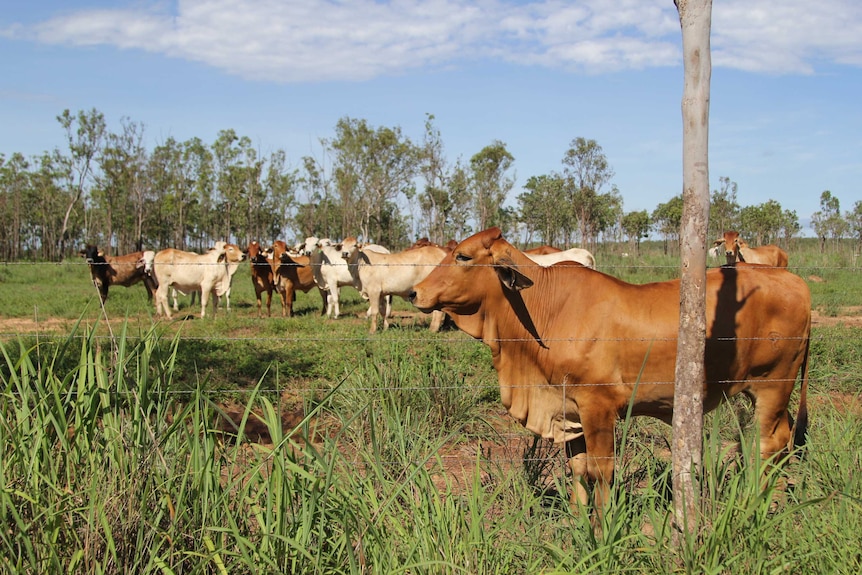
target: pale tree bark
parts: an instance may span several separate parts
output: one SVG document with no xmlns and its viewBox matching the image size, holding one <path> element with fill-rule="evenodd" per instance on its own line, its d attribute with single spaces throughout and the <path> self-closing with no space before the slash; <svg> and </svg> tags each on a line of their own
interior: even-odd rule
<svg viewBox="0 0 862 575">
<path fill-rule="evenodd" d="M 681 22 L 684 65 L 684 89 L 682 101 L 683 135 L 683 212 L 680 233 L 681 243 L 680 321 L 675 380 L 672 447 L 674 518 L 678 534 L 693 534 L 697 532 L 699 520 L 699 476 L 702 463 L 703 395 L 705 380 L 704 355 L 706 331 L 705 301 L 707 234 L 709 210 L 708 148 L 708 124 L 711 68 L 710 37 L 712 0 L 675 0 Z"/>
</svg>

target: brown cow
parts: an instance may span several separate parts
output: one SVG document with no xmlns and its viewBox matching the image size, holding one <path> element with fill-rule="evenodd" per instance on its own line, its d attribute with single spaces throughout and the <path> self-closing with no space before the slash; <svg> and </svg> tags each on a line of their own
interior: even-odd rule
<svg viewBox="0 0 862 575">
<path fill-rule="evenodd" d="M 272 294 L 274 287 L 274 282 L 273 269 L 267 256 L 261 249 L 260 245 L 256 240 L 249 243 L 246 253 L 251 265 L 251 279 L 255 291 L 258 317 L 262 317 L 262 295 L 265 291 L 267 295 L 266 303 L 268 316 L 271 316 L 271 308 Z"/>
<path fill-rule="evenodd" d="M 542 245 L 529 249 L 523 250 L 525 254 L 532 255 L 545 255 L 553 253 L 557 253 L 563 250 L 549 245 Z"/>
<path fill-rule="evenodd" d="M 631 406 L 633 416 L 652 416 L 670 424 L 672 417 L 679 310 L 679 280 L 634 285 L 574 263 L 560 263 L 547 268 L 534 266 L 522 252 L 503 239 L 500 230 L 494 227 L 464 240 L 427 278 L 415 286 L 410 301 L 423 312 L 444 310 L 460 329 L 490 346 L 503 402 L 511 415 L 534 433 L 566 445 L 575 481 L 571 502 L 588 503 L 587 485 L 594 485 L 594 500 L 599 513 L 608 496 L 614 469 L 614 424 Z M 754 400 L 762 457 L 768 458 L 790 448 L 793 422 L 787 408 L 798 372 L 802 374 L 800 403 L 796 423 L 796 445 L 804 442 L 807 419 L 807 364 L 810 329 L 810 293 L 803 279 L 785 270 L 742 264 L 714 269 L 707 271 L 707 318 L 705 411 L 715 408 L 724 398 L 743 391 Z"/>
<path fill-rule="evenodd" d="M 79 253 L 87 261 L 93 283 L 97 287 L 102 303 L 107 300 L 109 287 L 115 285 L 129 287 L 139 282 L 143 282 L 148 294 L 148 300 L 152 300 L 153 295 L 157 288 L 155 281 L 150 274 L 146 273 L 144 263 L 144 252 L 140 251 L 118 256 L 105 255 L 96 245 L 87 244 Z"/>
<path fill-rule="evenodd" d="M 723 237 L 715 240 L 713 250 L 715 255 L 719 255 L 723 244 L 727 265 L 733 265 L 737 262 L 766 265 L 774 267 L 781 267 L 786 268 L 788 264 L 788 256 L 786 252 L 777 246 L 771 244 L 754 248 L 749 246 L 739 235 L 738 231 L 725 231 Z"/>
<path fill-rule="evenodd" d="M 293 304 L 296 298 L 295 291 L 300 290 L 307 293 L 316 286 L 320 291 L 323 303 L 322 314 L 326 314 L 328 292 L 324 289 L 317 286 L 310 262 L 310 258 L 304 255 L 293 255 L 288 250 L 285 242 L 278 240 L 272 245 L 271 264 L 273 272 L 273 286 L 282 298 L 282 317 L 293 317 Z"/>
</svg>

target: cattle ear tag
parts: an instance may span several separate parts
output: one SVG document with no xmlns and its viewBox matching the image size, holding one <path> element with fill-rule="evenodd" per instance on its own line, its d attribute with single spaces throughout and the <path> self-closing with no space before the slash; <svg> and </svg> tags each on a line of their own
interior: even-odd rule
<svg viewBox="0 0 862 575">
<path fill-rule="evenodd" d="M 495 264 L 495 270 L 502 283 L 509 289 L 515 291 L 519 291 L 523 289 L 531 287 L 534 283 L 530 279 L 519 271 L 517 266 L 510 258 L 499 258 Z"/>
</svg>

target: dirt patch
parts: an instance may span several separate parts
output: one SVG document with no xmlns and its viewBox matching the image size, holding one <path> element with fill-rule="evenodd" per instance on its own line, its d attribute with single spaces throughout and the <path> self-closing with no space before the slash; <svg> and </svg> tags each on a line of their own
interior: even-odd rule
<svg viewBox="0 0 862 575">
<path fill-rule="evenodd" d="M 841 324 L 853 327 L 862 327 L 862 306 L 848 306 L 841 309 L 839 313 L 834 316 L 828 315 L 824 315 L 817 310 L 812 310 L 812 324 L 814 327 L 821 326 L 833 326 Z"/>
</svg>

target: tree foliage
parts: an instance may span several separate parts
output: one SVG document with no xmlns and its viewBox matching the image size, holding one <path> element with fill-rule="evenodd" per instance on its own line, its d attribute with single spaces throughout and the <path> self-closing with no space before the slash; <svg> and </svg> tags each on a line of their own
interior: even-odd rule
<svg viewBox="0 0 862 575">
<path fill-rule="evenodd" d="M 515 159 L 502 141 L 493 141 L 466 160 L 446 158 L 444 139 L 431 113 L 426 115 L 422 140 L 417 146 L 397 127 L 373 127 L 367 121 L 345 117 L 338 121 L 333 137 L 320 139 L 321 154 L 299 158 L 296 168 L 283 150 L 260 152 L 249 138 L 229 129 L 220 131 L 213 142 L 168 138 L 148 150 L 144 124 L 123 117 L 113 130 L 97 109 L 73 113 L 68 110 L 57 116 L 67 146 L 28 158 L 19 153 L 0 157 L 0 252 L 6 261 L 27 258 L 57 260 L 76 254 L 83 243 L 96 243 L 110 254 L 167 247 L 203 251 L 219 239 L 244 244 L 250 241 L 299 240 L 309 236 L 340 238 L 357 235 L 401 250 L 423 235 L 440 244 L 495 225 L 529 243 L 540 242 L 564 248 L 579 244 L 594 249 L 599 241 L 630 241 L 634 250 L 649 232 L 661 236 L 669 249 L 678 238 L 682 201 L 678 196 L 649 212 L 624 212 L 622 194 L 612 182 L 614 173 L 599 143 L 583 137 L 574 138 L 562 157 L 562 170 L 529 176 L 515 199 L 509 197 L 515 186 Z M 711 193 L 710 220 L 713 234 L 737 228 L 754 243 L 777 242 L 784 245 L 801 231 L 798 216 L 773 200 L 760 205 L 739 207 L 737 183 L 721 176 L 719 188 Z M 821 208 L 811 220 L 825 247 L 851 234 L 862 242 L 859 206 L 842 215 L 837 198 L 827 191 L 821 195 Z"/>
</svg>

